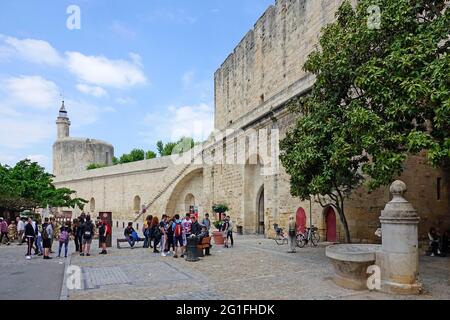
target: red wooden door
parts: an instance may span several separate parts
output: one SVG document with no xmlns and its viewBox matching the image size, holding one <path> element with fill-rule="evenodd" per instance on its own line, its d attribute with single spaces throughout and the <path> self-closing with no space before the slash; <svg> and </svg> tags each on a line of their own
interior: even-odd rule
<svg viewBox="0 0 450 320">
<path fill-rule="evenodd" d="M 301 233 L 305 232 L 306 228 L 306 214 L 304 209 L 300 207 L 297 211 L 296 213 L 296 217 L 297 233 Z"/>
<path fill-rule="evenodd" d="M 336 215 L 334 209 L 330 207 L 327 212 L 326 217 L 327 237 L 327 241 L 330 242 L 337 242 L 336 222 Z"/>
</svg>

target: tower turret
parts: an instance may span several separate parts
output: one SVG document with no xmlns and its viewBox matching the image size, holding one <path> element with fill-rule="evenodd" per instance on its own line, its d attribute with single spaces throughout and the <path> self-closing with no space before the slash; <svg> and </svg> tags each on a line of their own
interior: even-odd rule
<svg viewBox="0 0 450 320">
<path fill-rule="evenodd" d="M 57 126 L 57 139 L 61 139 L 69 137 L 69 133 L 70 121 L 68 117 L 67 112 L 65 108 L 64 101 L 62 101 L 62 105 L 59 111 L 59 115 L 56 122 Z"/>
</svg>

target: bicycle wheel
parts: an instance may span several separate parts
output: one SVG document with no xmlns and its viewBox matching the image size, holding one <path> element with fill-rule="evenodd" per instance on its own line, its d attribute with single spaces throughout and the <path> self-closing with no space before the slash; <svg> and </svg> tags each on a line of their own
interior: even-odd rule
<svg viewBox="0 0 450 320">
<path fill-rule="evenodd" d="M 274 239 L 277 244 L 278 245 L 280 246 L 285 244 L 286 241 L 287 243 L 287 239 L 283 239 L 278 238 Z"/>
<path fill-rule="evenodd" d="M 301 235 L 299 236 L 297 236 L 296 243 L 297 241 L 297 245 L 300 249 L 301 248 L 305 247 L 306 243 L 305 238 Z"/>
<path fill-rule="evenodd" d="M 314 246 L 318 246 L 320 239 L 320 235 L 318 233 L 314 232 L 311 237 L 311 241 Z"/>
</svg>

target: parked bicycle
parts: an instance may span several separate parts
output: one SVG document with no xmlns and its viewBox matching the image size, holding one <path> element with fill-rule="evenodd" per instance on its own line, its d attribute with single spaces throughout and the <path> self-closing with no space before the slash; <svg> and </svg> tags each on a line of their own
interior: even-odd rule
<svg viewBox="0 0 450 320">
<path fill-rule="evenodd" d="M 285 236 L 282 228 L 280 228 L 278 224 L 274 224 L 274 229 L 276 233 L 276 235 L 275 239 L 274 239 L 278 246 L 279 245 L 284 245 L 288 244 L 288 240 Z"/>
<path fill-rule="evenodd" d="M 318 246 L 320 240 L 320 236 L 318 232 L 318 228 L 313 226 L 310 228 L 306 228 L 305 232 L 297 234 L 297 239 L 296 237 L 297 242 L 297 246 L 301 248 L 305 247 L 308 243 L 311 243 L 314 247 Z"/>
</svg>

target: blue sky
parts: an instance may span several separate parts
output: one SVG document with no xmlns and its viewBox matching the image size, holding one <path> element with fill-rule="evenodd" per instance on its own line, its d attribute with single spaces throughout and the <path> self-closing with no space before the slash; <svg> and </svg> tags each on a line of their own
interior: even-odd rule
<svg viewBox="0 0 450 320">
<path fill-rule="evenodd" d="M 70 136 L 97 138 L 114 144 L 116 157 L 136 147 L 155 151 L 156 140 L 173 140 L 178 136 L 190 134 L 201 140 L 213 127 L 214 93 L 213 74 L 266 9 L 274 0 L 145 0 L 123 1 L 115 0 L 19 1 L 0 1 L 0 163 L 12 164 L 27 157 L 39 162 L 51 171 L 52 146 L 56 135 L 55 121 L 63 94 L 72 123 Z M 69 30 L 66 26 L 69 5 L 79 6 L 81 13 L 81 29 Z"/>
</svg>

